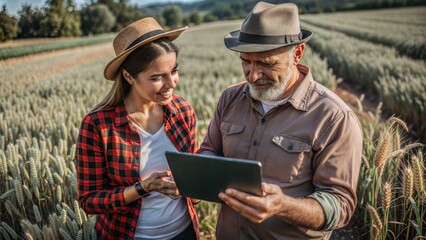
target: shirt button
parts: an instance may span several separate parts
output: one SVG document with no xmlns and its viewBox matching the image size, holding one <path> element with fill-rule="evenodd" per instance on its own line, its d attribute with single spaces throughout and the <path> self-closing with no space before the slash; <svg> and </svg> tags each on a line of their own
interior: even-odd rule
<svg viewBox="0 0 426 240">
<path fill-rule="evenodd" d="M 289 145 L 288 148 L 289 150 L 293 150 L 293 145 Z"/>
<path fill-rule="evenodd" d="M 261 119 L 261 125 L 263 125 L 267 122 L 266 121 L 265 119 Z"/>
<path fill-rule="evenodd" d="M 258 141 L 256 140 L 255 140 L 252 142 L 253 146 L 257 146 L 258 145 Z"/>
</svg>

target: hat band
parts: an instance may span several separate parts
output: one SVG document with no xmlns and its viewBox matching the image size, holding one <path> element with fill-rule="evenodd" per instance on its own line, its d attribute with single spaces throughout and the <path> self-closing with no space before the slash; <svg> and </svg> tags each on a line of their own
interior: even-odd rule
<svg viewBox="0 0 426 240">
<path fill-rule="evenodd" d="M 267 36 L 251 34 L 240 32 L 239 36 L 239 40 L 243 42 L 257 44 L 288 44 L 296 42 L 303 39 L 303 35 L 301 31 L 299 34 L 288 35 L 274 36 Z"/>
<path fill-rule="evenodd" d="M 145 40 L 156 35 L 158 35 L 164 33 L 164 31 L 159 29 L 160 30 L 155 30 L 144 34 L 139 37 L 135 40 L 127 47 L 126 47 L 125 51 L 126 50 Z"/>
</svg>

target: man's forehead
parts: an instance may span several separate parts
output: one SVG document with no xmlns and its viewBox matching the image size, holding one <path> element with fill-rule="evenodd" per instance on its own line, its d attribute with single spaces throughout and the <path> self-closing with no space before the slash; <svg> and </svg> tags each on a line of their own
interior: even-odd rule
<svg viewBox="0 0 426 240">
<path fill-rule="evenodd" d="M 267 52 L 249 53 L 245 53 L 241 52 L 240 55 L 241 58 L 246 59 L 266 60 L 268 60 L 280 57 L 284 52 L 280 51 L 267 51 Z"/>
</svg>

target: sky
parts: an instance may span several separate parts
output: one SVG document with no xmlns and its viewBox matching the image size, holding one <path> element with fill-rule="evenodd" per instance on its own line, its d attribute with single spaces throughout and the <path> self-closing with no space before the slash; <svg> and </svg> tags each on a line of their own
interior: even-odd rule
<svg viewBox="0 0 426 240">
<path fill-rule="evenodd" d="M 18 11 L 22 8 L 21 7 L 24 3 L 28 3 L 32 5 L 32 6 L 39 7 L 43 6 L 46 1 L 47 0 L 0 0 L 0 6 L 2 6 L 6 3 L 6 8 L 8 13 L 13 15 L 16 16 Z M 163 3 L 180 2 L 184 3 L 185 2 L 187 3 L 197 1 L 201 1 L 199 0 L 130 0 L 131 3 L 134 4 L 136 3 L 139 6 L 145 6 L 154 3 Z M 78 7 L 86 3 L 90 2 L 90 0 L 74 0 L 74 1 Z"/>
</svg>

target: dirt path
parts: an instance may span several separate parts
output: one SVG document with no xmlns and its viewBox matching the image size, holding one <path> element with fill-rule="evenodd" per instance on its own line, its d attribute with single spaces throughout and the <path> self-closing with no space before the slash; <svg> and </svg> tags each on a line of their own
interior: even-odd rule
<svg viewBox="0 0 426 240">
<path fill-rule="evenodd" d="M 109 56 L 113 56 L 113 52 L 110 42 L 96 45 L 80 47 L 37 54 L 3 60 L 0 61 L 0 87 L 3 91 L 8 93 L 8 95 L 31 84 L 33 84 L 53 76 L 57 76 L 63 74 L 71 69 L 78 67 Z"/>
</svg>

